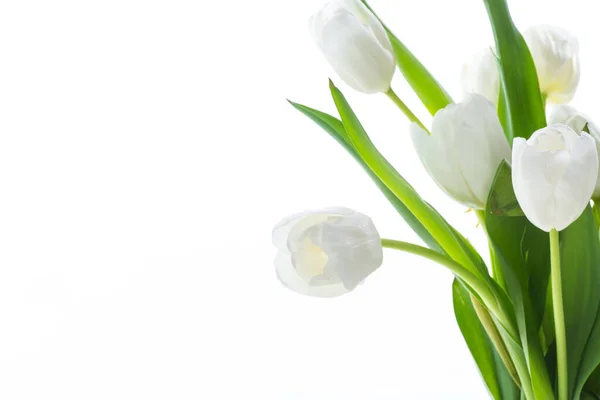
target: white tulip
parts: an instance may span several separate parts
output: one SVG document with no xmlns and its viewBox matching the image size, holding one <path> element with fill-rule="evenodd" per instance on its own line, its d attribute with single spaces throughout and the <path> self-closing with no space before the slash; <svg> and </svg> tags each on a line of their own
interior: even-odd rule
<svg viewBox="0 0 600 400">
<path fill-rule="evenodd" d="M 526 30 L 523 35 L 531 52 L 537 72 L 541 91 L 552 103 L 561 104 L 569 102 L 575 94 L 580 78 L 579 51 L 577 39 L 562 29 L 549 26 L 538 26 Z"/>
<path fill-rule="evenodd" d="M 441 188 L 449 195 L 466 206 L 484 210 L 497 169 L 504 159 L 510 159 L 510 147 L 504 134 L 494 106 L 490 101 L 477 94 L 471 94 L 461 103 L 449 105 L 436 113 L 433 119 L 431 135 L 415 124 L 411 124 L 411 134 L 414 145 L 425 168 Z"/>
<path fill-rule="evenodd" d="M 351 291 L 382 264 L 383 254 L 380 236 L 370 218 L 358 212 L 343 208 L 327 208 L 322 210 L 306 212 L 291 216 L 280 222 L 273 230 L 273 242 L 278 251 L 275 263 L 278 278 L 288 288 L 301 294 L 319 297 L 335 297 Z"/>
<path fill-rule="evenodd" d="M 324 55 L 326 59 L 343 81 L 356 90 L 366 93 L 383 93 L 389 90 L 396 66 L 395 58 L 392 46 L 385 30 L 380 22 L 360 0 L 332 0 L 311 18 L 309 25 L 314 40 Z"/>
<path fill-rule="evenodd" d="M 554 124 L 536 131 L 528 140 L 521 138 L 515 138 L 513 144 L 512 171 L 512 180 L 515 193 L 520 206 L 527 218 L 537 227 L 548 232 L 553 229 L 560 231 L 566 228 L 580 216 L 589 202 L 595 187 L 598 175 L 598 156 L 594 139 L 585 132 L 579 134 L 565 124 Z"/>
<path fill-rule="evenodd" d="M 500 85 L 500 80 L 496 56 L 491 48 L 485 48 L 473 56 L 469 63 L 464 64 L 461 75 L 461 81 L 463 92 L 466 95 L 473 93 L 482 95 L 497 106 L 499 101 Z"/>
<path fill-rule="evenodd" d="M 567 105 L 559 105 L 554 108 L 548 119 L 548 124 L 562 123 L 567 125 L 573 129 L 577 133 L 583 132 L 587 125 L 586 130 L 595 141 L 597 151 L 600 156 L 600 128 L 586 115 Z M 593 197 L 596 199 L 600 198 L 600 173 L 594 190 Z"/>
</svg>

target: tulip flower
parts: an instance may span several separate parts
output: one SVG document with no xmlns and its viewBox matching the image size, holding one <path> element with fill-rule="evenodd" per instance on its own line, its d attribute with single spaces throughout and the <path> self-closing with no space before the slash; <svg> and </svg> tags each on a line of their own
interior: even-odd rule
<svg viewBox="0 0 600 400">
<path fill-rule="evenodd" d="M 510 159 L 510 148 L 504 134 L 494 106 L 490 101 L 477 94 L 471 94 L 462 103 L 450 105 L 436 113 L 433 119 L 431 135 L 415 124 L 411 124 L 411 134 L 414 145 L 425 168 L 441 188 L 454 199 L 468 207 L 484 209 L 497 170 L 503 159 Z"/>
<path fill-rule="evenodd" d="M 589 202 L 597 182 L 598 174 L 598 155 L 594 139 L 585 132 L 578 134 L 566 124 L 554 124 L 536 131 L 528 140 L 521 138 L 515 138 L 513 144 L 512 169 L 512 179 L 515 193 L 520 206 L 527 218 L 537 227 L 547 232 L 553 230 L 562 231 L 580 216 Z"/>
<path fill-rule="evenodd" d="M 600 128 L 586 115 L 567 105 L 560 105 L 555 107 L 548 119 L 548 124 L 561 123 L 566 124 L 577 133 L 581 133 L 585 130 L 595 141 L 597 151 L 600 156 Z M 593 194 L 593 198 L 597 199 L 600 198 L 600 173 Z"/>
<path fill-rule="evenodd" d="M 575 94 L 580 78 L 580 71 L 577 39 L 564 30 L 549 26 L 538 26 L 526 30 L 523 35 L 533 58 L 536 68 L 541 91 L 552 103 L 561 104 L 569 102 Z"/>
<path fill-rule="evenodd" d="M 383 254 L 380 236 L 370 218 L 358 212 L 344 208 L 327 208 L 322 210 L 305 212 L 284 219 L 273 229 L 273 242 L 278 251 L 275 263 L 278 278 L 286 287 L 300 294 L 319 297 L 335 297 L 351 291 L 382 264 Z"/>
<path fill-rule="evenodd" d="M 470 62 L 464 65 L 461 74 L 461 82 L 463 91 L 465 95 L 473 93 L 482 95 L 497 106 L 499 100 L 500 86 L 500 80 L 496 56 L 491 48 L 486 48 L 474 55 Z"/>
<path fill-rule="evenodd" d="M 396 62 L 392 46 L 385 30 L 381 23 L 360 0 L 332 0 L 311 18 L 309 24 L 313 38 L 329 63 L 343 81 L 356 90 L 366 93 L 384 93 L 388 91 L 396 68 Z"/>
</svg>

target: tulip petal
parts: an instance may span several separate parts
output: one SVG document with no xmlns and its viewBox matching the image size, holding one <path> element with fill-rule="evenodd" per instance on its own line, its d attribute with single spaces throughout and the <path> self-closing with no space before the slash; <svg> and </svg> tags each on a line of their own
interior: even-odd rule
<svg viewBox="0 0 600 400">
<path fill-rule="evenodd" d="M 552 215 L 554 206 L 552 193 L 553 189 L 552 185 L 548 182 L 544 167 L 545 159 L 548 155 L 538 151 L 528 145 L 526 140 L 522 138 L 515 138 L 513 142 L 513 176 L 512 176 L 514 191 L 520 206 L 526 216 L 535 226 L 544 231 L 548 232 L 554 227 Z"/>
<path fill-rule="evenodd" d="M 579 47 L 577 39 L 562 29 L 555 27 L 543 25 L 526 30 L 523 35 L 527 43 L 535 63 L 541 91 L 547 95 L 549 100 L 557 104 L 565 103 L 571 100 L 575 93 L 580 79 L 579 58 Z"/>
<path fill-rule="evenodd" d="M 429 174 L 441 189 L 457 201 L 469 206 L 480 206 L 477 199 L 473 196 L 472 192 L 461 177 L 461 173 L 456 162 L 456 158 L 452 149 L 453 143 L 447 143 L 449 138 L 454 136 L 454 132 L 447 129 L 446 118 L 449 106 L 445 109 L 439 111 L 433 121 L 432 133 L 429 135 L 420 127 L 416 124 L 411 124 L 410 129 L 412 141 L 422 163 Z"/>
<path fill-rule="evenodd" d="M 465 96 L 473 93 L 481 95 L 485 97 L 495 105 L 498 104 L 500 92 L 500 80 L 496 56 L 493 52 L 491 48 L 486 48 L 475 54 L 468 64 L 465 64 L 461 72 L 461 83 L 463 92 Z"/>
<path fill-rule="evenodd" d="M 479 118 L 462 119 L 461 123 L 456 123 L 459 127 L 455 137 L 457 143 L 453 146 L 457 152 L 456 157 L 462 176 L 481 206 L 485 206 L 497 170 L 502 161 L 510 158 L 510 148 L 505 137 L 494 106 L 491 102 L 479 95 L 471 95 L 465 100 L 463 112 L 467 115 L 475 115 Z"/>
<path fill-rule="evenodd" d="M 277 276 L 284 285 L 299 293 L 312 296 L 325 297 L 337 296 L 353 289 L 382 264 L 383 255 L 381 239 L 371 219 L 362 214 L 346 208 L 333 207 L 320 210 L 304 212 L 285 219 L 275 227 L 273 235 L 275 243 L 279 250 L 275 261 Z"/>
<path fill-rule="evenodd" d="M 310 19 L 309 26 L 312 36 L 327 60 L 342 80 L 355 89 L 365 93 L 375 93 L 388 91 L 395 71 L 395 58 L 391 44 L 383 26 L 367 8 L 357 0 L 335 0 L 326 4 L 324 8 Z"/>
<path fill-rule="evenodd" d="M 275 260 L 276 274 L 277 277 L 284 286 L 297 293 L 309 296 L 326 298 L 339 296 L 348 292 L 349 290 L 345 288 L 343 284 L 339 283 L 331 285 L 311 285 L 300 277 L 297 273 L 289 256 L 279 252 Z"/>
<path fill-rule="evenodd" d="M 563 230 L 579 217 L 589 202 L 598 178 L 598 156 L 594 139 L 586 133 L 579 135 L 565 124 L 553 124 L 534 133 L 528 141 L 518 138 L 513 141 L 513 184 L 516 196 L 523 211 L 529 220 L 540 229 L 548 232 L 552 229 Z"/>
<path fill-rule="evenodd" d="M 573 129 L 577 133 L 581 133 L 587 125 L 587 130 L 592 138 L 593 138 L 596 146 L 597 153 L 600 154 L 600 128 L 586 115 L 567 105 L 559 105 L 553 108 L 548 120 L 550 124 L 562 123 L 567 125 Z M 595 198 L 600 197 L 600 173 L 596 184 L 593 196 Z"/>
<path fill-rule="evenodd" d="M 414 145 L 425 168 L 440 187 L 448 194 L 456 200 L 469 207 L 484 209 L 496 172 L 503 159 L 510 159 L 510 149 L 492 103 L 481 95 L 471 94 L 462 103 L 450 105 L 436 113 L 433 120 L 431 136 L 415 124 L 411 125 L 411 135 Z"/>
</svg>

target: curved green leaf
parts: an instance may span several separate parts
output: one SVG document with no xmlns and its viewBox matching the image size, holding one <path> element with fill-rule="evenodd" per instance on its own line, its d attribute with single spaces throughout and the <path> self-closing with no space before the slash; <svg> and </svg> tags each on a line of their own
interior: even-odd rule
<svg viewBox="0 0 600 400">
<path fill-rule="evenodd" d="M 492 27 L 495 39 L 498 62 L 502 86 L 502 97 L 505 103 L 503 109 L 501 106 L 503 124 L 510 142 L 513 137 L 529 138 L 534 131 L 546 126 L 546 122 L 543 102 L 539 87 L 537 74 L 533 60 L 525 41 L 512 21 L 506 0 L 484 0 Z"/>
<path fill-rule="evenodd" d="M 430 73 L 412 53 L 391 31 L 378 16 L 384 26 L 387 32 L 395 54 L 398 67 L 405 78 L 425 106 L 432 115 L 449 104 L 453 103 L 453 100 L 445 90 Z M 365 5 L 376 15 L 372 8 L 368 5 L 367 1 L 362 0 Z"/>
<path fill-rule="evenodd" d="M 459 280 L 455 279 L 453 285 L 453 303 L 457 322 L 469 349 L 478 367 L 484 381 L 492 397 L 497 400 L 518 400 L 520 397 L 520 391 L 513 381 L 505 366 L 488 336 L 474 308 L 470 294 L 468 290 Z"/>
<path fill-rule="evenodd" d="M 490 280 L 485 264 L 479 255 L 475 252 L 470 251 L 471 247 L 465 244 L 463 239 L 457 233 L 436 210 L 423 200 L 418 194 L 377 149 L 371 141 L 360 122 L 340 90 L 330 81 L 331 93 L 351 143 L 363 160 L 377 176 L 406 206 L 435 239 L 446 253 L 457 262 L 470 270 L 486 281 Z"/>
<path fill-rule="evenodd" d="M 513 217 L 495 214 L 493 208 L 495 198 L 509 198 L 514 195 L 512 185 L 507 185 L 511 180 L 511 173 L 509 163 L 503 162 L 499 168 L 491 190 L 485 215 L 485 228 L 497 262 L 497 266 L 501 269 L 508 294 L 514 306 L 522 346 L 528 362 L 533 390 L 537 398 L 550 399 L 554 398 L 543 354 L 543 350 L 538 334 L 543 316 L 550 272 L 549 255 L 549 244 L 547 234 L 536 228 L 524 217 Z"/>
<path fill-rule="evenodd" d="M 348 140 L 345 129 L 341 121 L 334 117 L 314 109 L 290 101 L 290 104 L 312 120 L 323 129 L 340 144 L 344 147 L 347 152 L 358 162 L 392 205 L 418 236 L 432 249 L 443 253 L 443 251 L 438 243 L 415 216 L 408 209 L 387 187 L 373 172 L 362 159 Z"/>
<path fill-rule="evenodd" d="M 596 226 L 591 208 L 589 205 L 581 216 L 565 230 L 560 233 L 561 266 L 566 330 L 567 334 L 567 344 L 569 383 L 569 393 L 578 398 L 584 385 L 589 377 L 600 362 L 600 243 L 598 239 Z"/>
</svg>

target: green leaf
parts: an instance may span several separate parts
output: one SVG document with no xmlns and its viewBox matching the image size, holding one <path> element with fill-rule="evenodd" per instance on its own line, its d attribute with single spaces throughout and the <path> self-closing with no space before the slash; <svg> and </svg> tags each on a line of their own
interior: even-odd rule
<svg viewBox="0 0 600 400">
<path fill-rule="evenodd" d="M 377 17 L 383 24 L 387 32 L 395 54 L 398 67 L 407 81 L 425 106 L 432 115 L 449 104 L 453 103 L 452 99 L 444 89 L 431 74 L 412 53 L 391 31 L 383 22 L 379 17 Z M 366 0 L 362 0 L 365 5 L 377 16 Z"/>
<path fill-rule="evenodd" d="M 478 254 L 472 248 L 446 221 L 438 212 L 421 198 L 418 194 L 377 149 L 371 141 L 354 112 L 339 89 L 330 80 L 330 90 L 351 144 L 364 161 L 375 174 L 390 190 L 412 213 L 432 236 L 446 253 L 454 260 L 465 267 L 485 281 L 491 280 L 484 262 Z"/>
<path fill-rule="evenodd" d="M 496 176 L 493 188 L 490 195 L 488 203 L 490 213 L 497 216 L 522 216 L 524 215 L 518 203 L 512 184 L 510 168 L 505 161 L 501 166 L 500 172 Z"/>
<path fill-rule="evenodd" d="M 585 392 L 589 393 L 590 395 L 593 394 L 597 397 L 596 398 L 600 400 L 600 367 L 599 367 L 595 369 L 595 370 L 588 379 L 584 387 Z"/>
<path fill-rule="evenodd" d="M 593 214 L 589 205 L 580 217 L 560 234 L 561 268 L 562 275 L 563 295 L 567 341 L 569 391 L 576 399 L 580 394 L 583 386 L 600 362 L 600 246 Z"/>
<path fill-rule="evenodd" d="M 518 400 L 520 397 L 520 391 L 516 386 L 489 338 L 475 311 L 469 291 L 460 281 L 455 279 L 453 286 L 453 297 L 454 309 L 457 322 L 469 349 L 478 367 L 484 381 L 492 397 L 497 400 Z"/>
<path fill-rule="evenodd" d="M 529 138 L 534 131 L 546 126 L 546 122 L 543 102 L 539 87 L 537 74 L 533 60 L 525 41 L 512 21 L 506 0 L 484 0 L 493 31 L 496 45 L 496 49 L 505 105 L 506 121 L 505 125 L 506 133 L 511 143 L 513 137 Z"/>
<path fill-rule="evenodd" d="M 340 144 L 344 147 L 349 154 L 358 162 L 392 205 L 418 236 L 432 249 L 443 253 L 443 251 L 437 242 L 414 215 L 408 209 L 387 187 L 373 172 L 358 154 L 347 138 L 347 134 L 341 121 L 334 117 L 314 109 L 290 101 L 291 105 L 308 117 L 323 129 Z"/>
<path fill-rule="evenodd" d="M 538 334 L 543 316 L 550 272 L 549 253 L 549 240 L 547 234 L 535 227 L 524 217 L 512 217 L 494 214 L 492 207 L 495 199 L 512 190 L 507 188 L 507 184 L 511 182 L 511 170 L 507 162 L 503 162 L 498 169 L 488 200 L 488 205 L 485 215 L 485 227 L 497 261 L 497 267 L 501 269 L 507 292 L 514 306 L 522 347 L 528 361 L 533 391 L 537 398 L 553 398 L 552 390 L 543 355 L 543 350 Z"/>
</svg>

